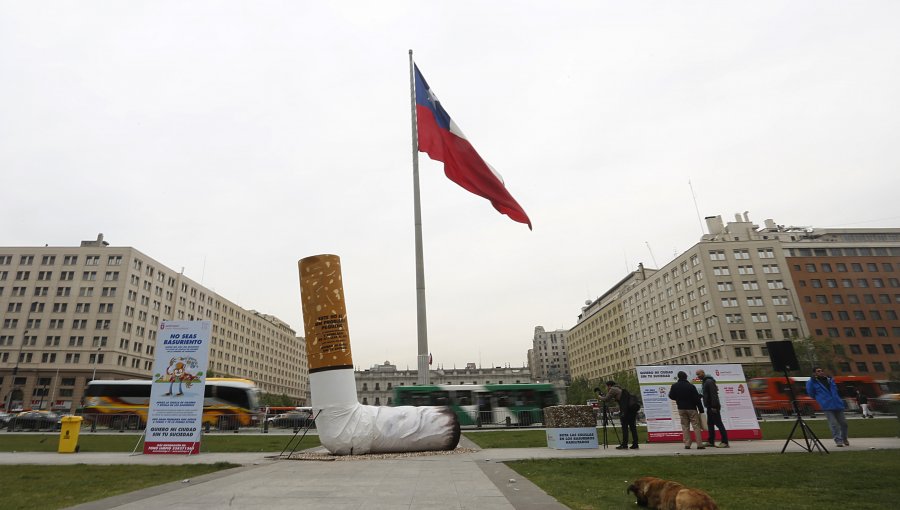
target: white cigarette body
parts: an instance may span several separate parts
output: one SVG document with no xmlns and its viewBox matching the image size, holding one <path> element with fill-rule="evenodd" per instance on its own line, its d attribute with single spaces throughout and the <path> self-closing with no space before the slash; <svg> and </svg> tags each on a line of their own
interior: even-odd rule
<svg viewBox="0 0 900 510">
<path fill-rule="evenodd" d="M 333 454 L 346 455 L 378 453 L 451 450 L 457 447 L 460 436 L 459 420 L 449 407 L 387 407 L 358 404 L 339 260 L 336 255 L 319 255 L 301 259 L 299 263 L 301 295 L 310 372 L 310 388 L 313 408 L 317 413 L 316 424 L 321 444 Z"/>
</svg>

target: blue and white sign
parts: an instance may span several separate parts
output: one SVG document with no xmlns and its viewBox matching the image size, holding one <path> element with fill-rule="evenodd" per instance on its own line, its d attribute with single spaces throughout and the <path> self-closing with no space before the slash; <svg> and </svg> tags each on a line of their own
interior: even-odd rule
<svg viewBox="0 0 900 510">
<path fill-rule="evenodd" d="M 209 345 L 212 321 L 163 321 L 158 332 L 144 447 L 144 454 L 188 454 L 199 453 L 202 428 L 202 420 Z"/>
<path fill-rule="evenodd" d="M 579 449 L 598 448 L 597 428 L 593 427 L 586 427 L 584 428 L 546 428 L 547 442 L 549 448 L 560 449 Z"/>
</svg>

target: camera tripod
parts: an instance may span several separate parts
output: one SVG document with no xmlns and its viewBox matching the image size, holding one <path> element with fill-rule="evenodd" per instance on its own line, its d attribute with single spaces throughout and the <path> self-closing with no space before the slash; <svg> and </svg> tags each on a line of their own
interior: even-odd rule
<svg viewBox="0 0 900 510">
<path fill-rule="evenodd" d="M 603 400 L 602 405 L 601 416 L 603 429 L 602 436 L 602 445 L 604 449 L 608 448 L 608 435 L 607 428 L 609 420 L 610 420 L 607 403 Z M 616 439 L 617 439 L 616 444 L 620 444 L 617 428 L 613 425 L 613 429 Z"/>
<path fill-rule="evenodd" d="M 792 408 L 796 416 L 794 425 L 780 453 L 784 453 L 789 443 L 792 442 L 803 448 L 808 452 L 812 452 L 814 447 L 821 452 L 829 453 L 813 431 L 809 427 L 803 419 L 794 393 L 793 386 L 785 368 L 784 374 L 790 396 Z M 799 437 L 797 441 L 793 439 L 794 435 L 799 427 L 805 443 L 799 443 Z"/>
</svg>

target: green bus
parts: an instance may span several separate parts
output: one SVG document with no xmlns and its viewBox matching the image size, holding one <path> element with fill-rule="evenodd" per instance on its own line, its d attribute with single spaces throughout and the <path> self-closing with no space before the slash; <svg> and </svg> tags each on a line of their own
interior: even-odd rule
<svg viewBox="0 0 900 510">
<path fill-rule="evenodd" d="M 457 414 L 461 426 L 479 426 L 491 424 L 526 426 L 543 422 L 543 408 L 559 404 L 557 395 L 552 384 L 486 384 L 482 385 L 430 385 L 396 386 L 393 406 L 449 406 Z"/>
</svg>

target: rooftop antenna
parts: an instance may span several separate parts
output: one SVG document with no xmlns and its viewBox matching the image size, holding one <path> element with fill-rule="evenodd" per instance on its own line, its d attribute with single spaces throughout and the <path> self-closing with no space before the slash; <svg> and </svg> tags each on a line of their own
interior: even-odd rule
<svg viewBox="0 0 900 510">
<path fill-rule="evenodd" d="M 690 178 L 688 182 L 691 192 L 691 193 L 697 216 L 698 222 L 700 224 L 701 236 L 704 235 L 704 230 L 703 221 L 700 214 L 699 209 L 697 202 L 697 198 L 692 186 Z"/>
<path fill-rule="evenodd" d="M 656 261 L 651 248 L 649 244 L 649 242 L 645 241 L 645 243 L 647 247 L 650 254 L 652 260 L 654 264 L 654 268 L 658 268 L 659 267 Z"/>
</svg>

